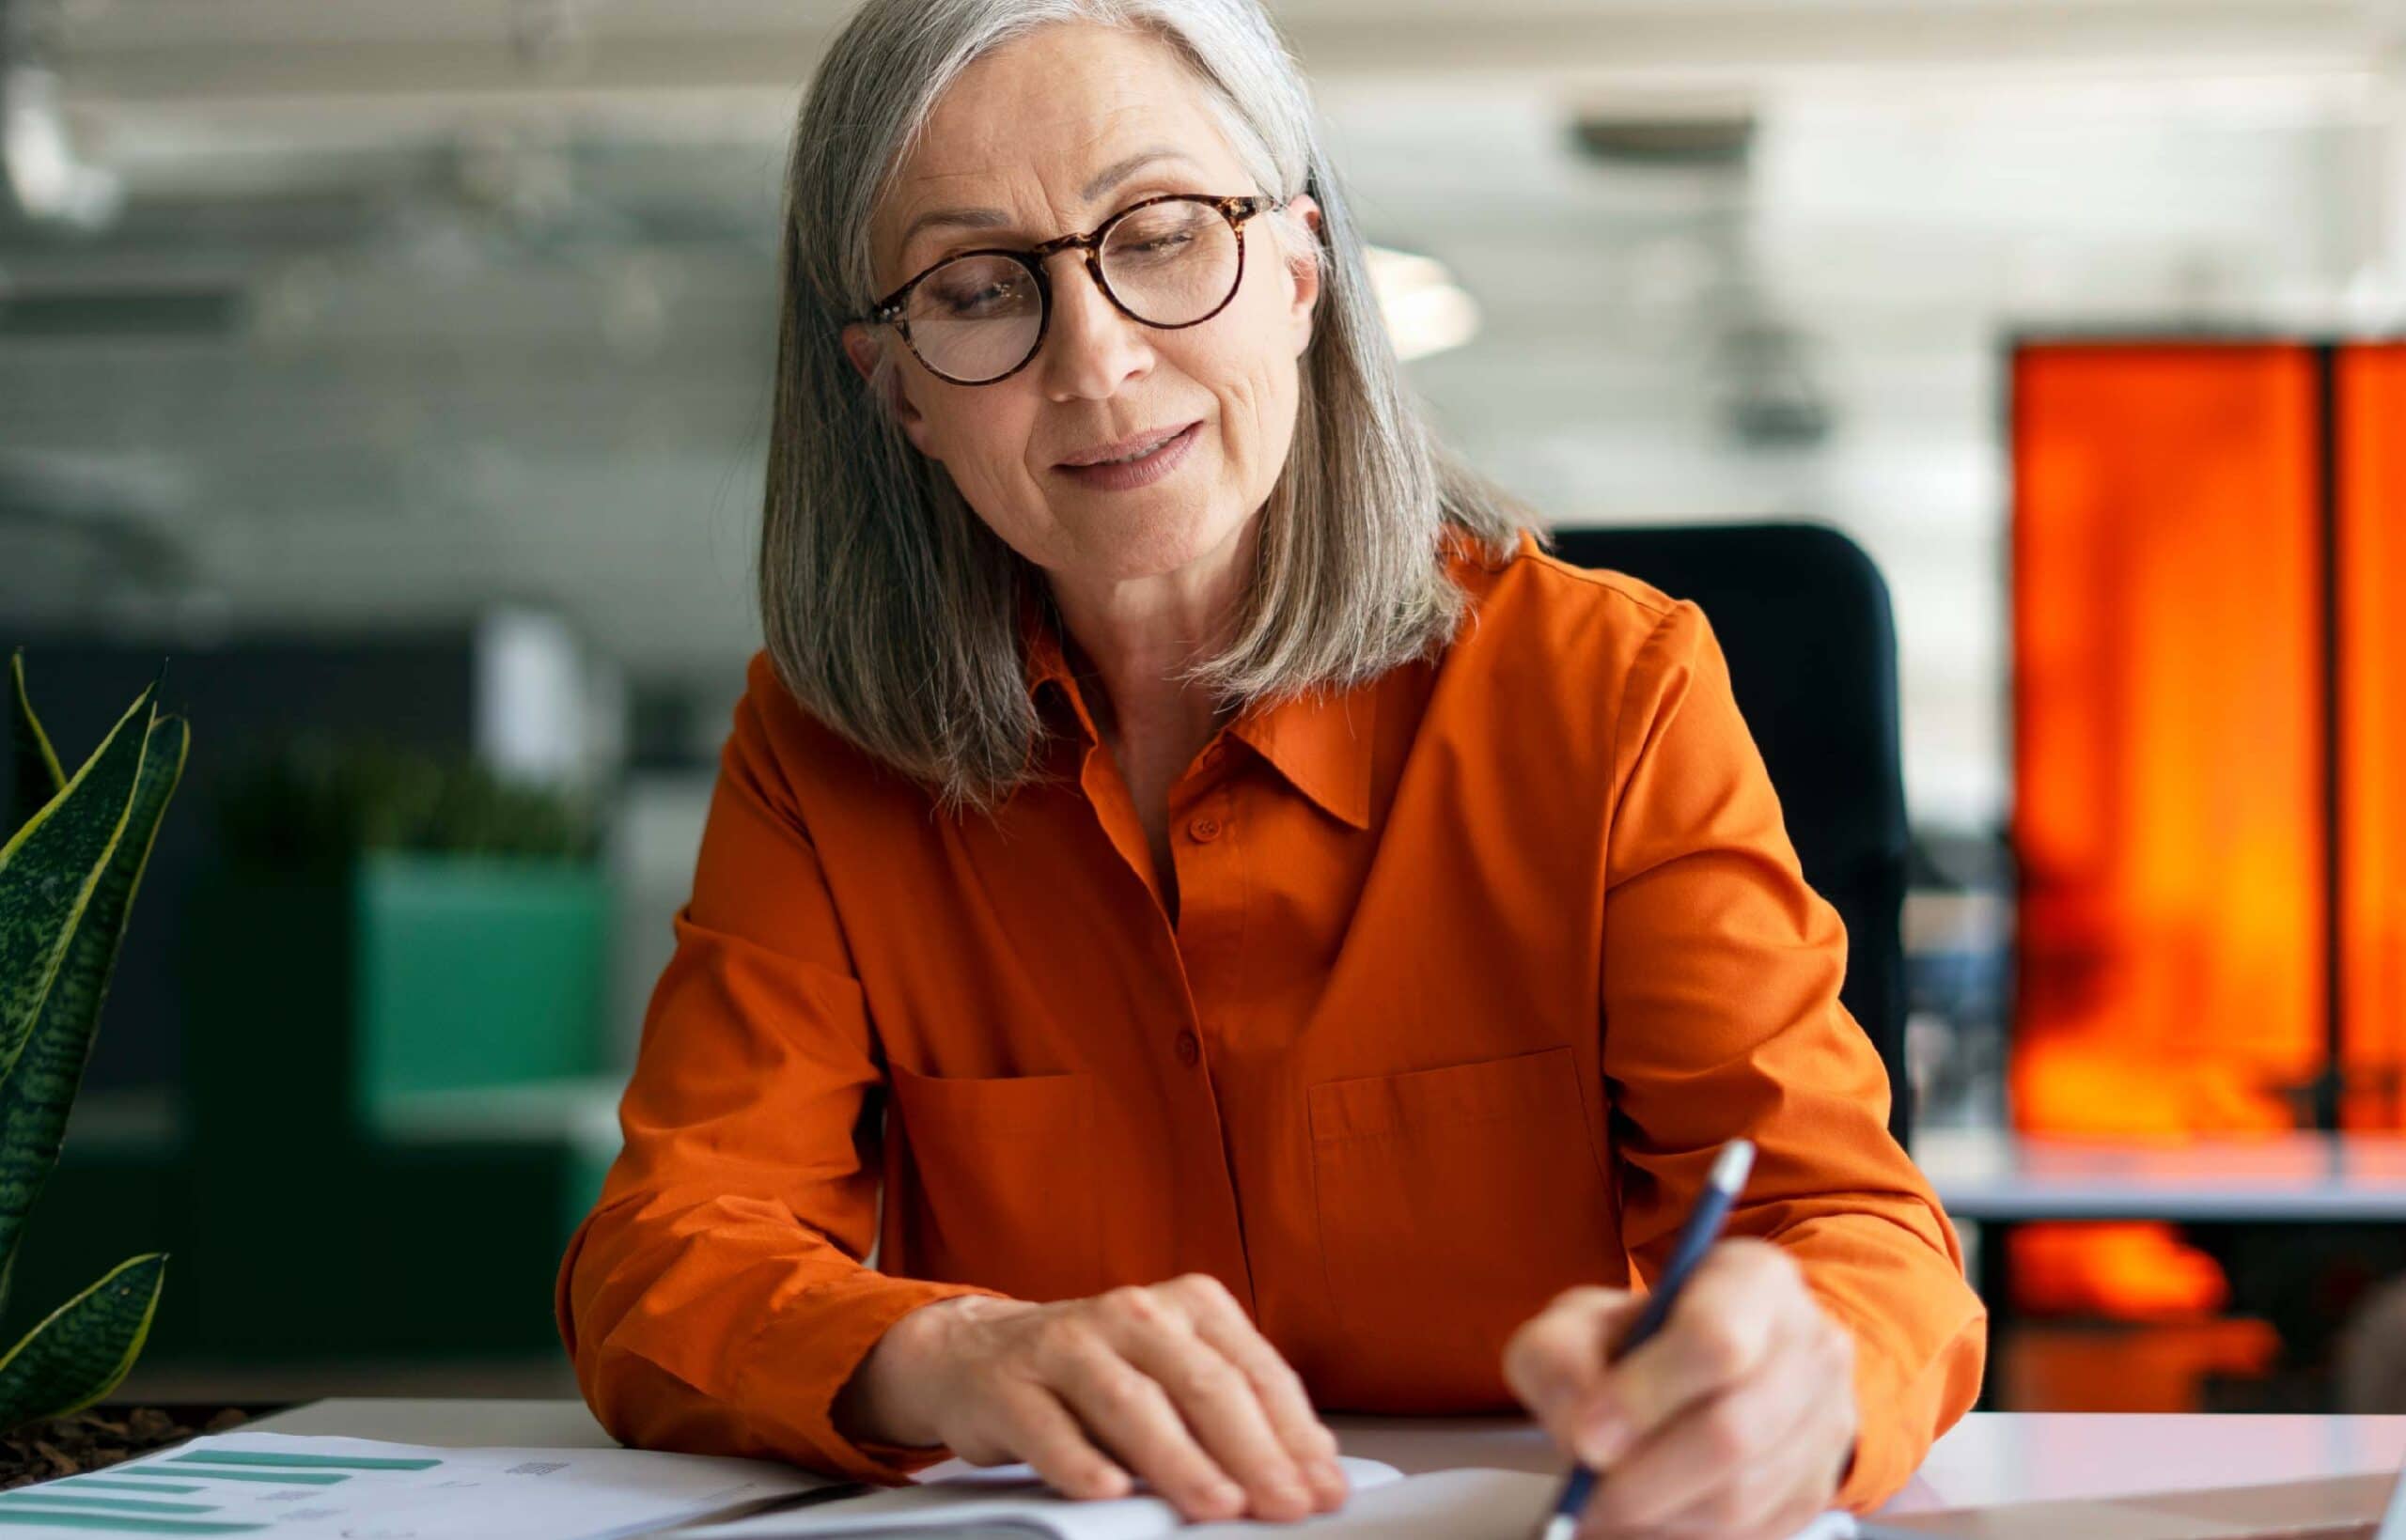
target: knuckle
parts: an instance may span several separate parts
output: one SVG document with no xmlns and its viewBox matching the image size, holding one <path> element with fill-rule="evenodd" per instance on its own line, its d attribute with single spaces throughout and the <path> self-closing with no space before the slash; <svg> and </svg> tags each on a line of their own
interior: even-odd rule
<svg viewBox="0 0 2406 1540">
<path fill-rule="evenodd" d="M 1138 1373 L 1124 1368 L 1098 1374 L 1093 1386 L 1093 1397 L 1102 1410 L 1117 1418 L 1133 1418 L 1149 1411 L 1158 1405 L 1161 1392 L 1157 1383 Z"/>
<path fill-rule="evenodd" d="M 1726 1382 L 1737 1377 L 1747 1364 L 1747 1346 L 1738 1330 L 1723 1317 L 1708 1316 L 1697 1322 L 1689 1333 L 1689 1352 L 1697 1369 L 1716 1383 Z"/>
<path fill-rule="evenodd" d="M 1215 1354 L 1208 1357 L 1198 1377 L 1207 1392 L 1218 1398 L 1250 1404 L 1258 1400 L 1251 1377 L 1235 1363 Z"/>
<path fill-rule="evenodd" d="M 1272 1387 L 1295 1404 L 1308 1409 L 1310 1403 L 1309 1389 L 1299 1371 L 1282 1358 L 1273 1360 L 1266 1374 Z"/>
<path fill-rule="evenodd" d="M 1704 1453 L 1716 1464 L 1733 1466 L 1749 1456 L 1752 1444 L 1748 1421 L 1742 1408 L 1730 1398 L 1725 1398 L 1699 1412 L 1698 1436 Z"/>
<path fill-rule="evenodd" d="M 1180 1388 L 1194 1398 L 1211 1403 L 1234 1403 L 1251 1400 L 1251 1382 L 1236 1366 L 1215 1354 L 1200 1352 L 1189 1356 L 1180 1366 Z"/>
<path fill-rule="evenodd" d="M 1224 1282 L 1211 1272 L 1189 1271 L 1172 1280 L 1171 1284 L 1182 1298 L 1195 1304 L 1212 1308 L 1235 1303 L 1234 1296 Z"/>
<path fill-rule="evenodd" d="M 1507 1382 L 1524 1404 L 1542 1413 L 1572 1396 L 1582 1378 L 1578 1368 L 1559 1345 L 1536 1332 L 1515 1339 L 1508 1347 L 1504 1366 Z"/>
<path fill-rule="evenodd" d="M 1103 1307 L 1114 1319 L 1132 1324 L 1154 1324 L 1165 1314 L 1162 1302 L 1150 1289 L 1143 1285 L 1124 1284 L 1112 1289 L 1101 1297 Z"/>
</svg>

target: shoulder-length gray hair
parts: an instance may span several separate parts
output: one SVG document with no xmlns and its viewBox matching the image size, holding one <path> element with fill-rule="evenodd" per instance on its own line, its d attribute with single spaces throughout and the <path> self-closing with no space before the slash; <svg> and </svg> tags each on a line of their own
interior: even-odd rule
<svg viewBox="0 0 2406 1540">
<path fill-rule="evenodd" d="M 1508 559 L 1524 526 L 1547 541 L 1539 521 L 1438 443 L 1406 388 L 1369 284 L 1362 241 L 1326 157 L 1304 78 L 1256 0 L 867 0 L 836 37 L 801 107 L 789 159 L 781 258 L 782 303 L 758 584 L 767 647 L 780 678 L 805 709 L 873 756 L 932 786 L 942 807 L 990 809 L 1034 770 L 1041 723 L 1025 684 L 1020 609 L 1043 575 L 984 525 L 941 466 L 910 445 L 888 403 L 895 363 L 887 350 L 866 382 L 842 351 L 840 329 L 874 301 L 870 220 L 947 86 L 986 52 L 1053 23 L 1084 21 L 1144 30 L 1168 42 L 1195 75 L 1227 140 L 1261 193 L 1308 192 L 1321 207 L 1324 251 L 1290 209 L 1267 217 L 1279 257 L 1324 264 L 1312 339 L 1299 371 L 1298 417 L 1289 456 L 1263 509 L 1254 573 L 1228 642 L 1184 675 L 1239 706 L 1360 682 L 1438 648 L 1453 635 L 1467 597 L 1447 576 L 1439 550 L 1448 525 L 1466 533 L 1495 560 Z"/>
</svg>

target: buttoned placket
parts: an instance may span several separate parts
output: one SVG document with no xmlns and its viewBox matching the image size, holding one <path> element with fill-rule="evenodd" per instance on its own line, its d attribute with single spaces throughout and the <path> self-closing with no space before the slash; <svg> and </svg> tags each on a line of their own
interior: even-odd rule
<svg viewBox="0 0 2406 1540">
<path fill-rule="evenodd" d="M 1225 728 L 1170 788 L 1169 823 L 1171 856 L 1180 891 L 1180 916 L 1174 927 L 1160 899 L 1157 873 L 1149 882 L 1150 851 L 1126 782 L 1103 745 L 1072 685 L 1065 690 L 1085 730 L 1077 777 L 1091 814 L 1151 903 L 1154 934 L 1164 961 L 1176 1015 L 1161 1043 L 1171 1082 L 1192 1087 L 1178 1101 L 1200 1125 L 1193 1132 L 1217 1148 L 1229 1230 L 1227 1246 L 1210 1248 L 1224 1259 L 1220 1269 L 1251 1314 L 1258 1308 L 1233 1160 L 1212 1076 L 1209 1003 L 1224 998 L 1232 984 L 1227 975 L 1238 960 L 1233 939 L 1242 932 L 1240 848 L 1225 774 L 1229 759 Z"/>
</svg>

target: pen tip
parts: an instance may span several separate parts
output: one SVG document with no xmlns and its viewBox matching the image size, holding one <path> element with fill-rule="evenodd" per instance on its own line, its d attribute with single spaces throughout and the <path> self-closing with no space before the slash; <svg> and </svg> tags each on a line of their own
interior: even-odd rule
<svg viewBox="0 0 2406 1540">
<path fill-rule="evenodd" d="M 1539 1540 L 1570 1540 L 1576 1530 L 1577 1521 L 1575 1517 L 1557 1514 L 1550 1517 L 1540 1532 Z"/>
</svg>

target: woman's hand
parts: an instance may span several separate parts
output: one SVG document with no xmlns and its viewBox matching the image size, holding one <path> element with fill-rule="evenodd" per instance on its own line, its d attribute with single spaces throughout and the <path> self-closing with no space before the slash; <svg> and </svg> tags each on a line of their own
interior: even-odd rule
<svg viewBox="0 0 2406 1540">
<path fill-rule="evenodd" d="M 1644 1297 L 1601 1286 L 1569 1289 L 1517 1330 L 1507 1346 L 1504 1367 L 1508 1383 L 1567 1454 L 1604 1473 L 1581 1518 L 1582 1538 L 1686 1532 L 1736 1540 L 1782 1540 L 1828 1507 L 1851 1460 L 1856 1425 L 1851 1337 L 1820 1308 L 1791 1258 L 1770 1242 L 1735 1237 L 1718 1244 L 1698 1266 L 1658 1334 L 1607 1368 L 1606 1354 L 1635 1322 Z"/>
<path fill-rule="evenodd" d="M 1335 1438 L 1319 1420 L 1297 1374 L 1257 1330 L 1226 1286 L 1209 1274 L 1192 1273 L 1161 1283 L 1119 1287 L 1101 1296 L 1042 1304 L 980 1296 L 961 1296 L 914 1310 L 888 1329 L 836 1399 L 836 1424 L 853 1438 L 914 1446 L 944 1444 L 972 1465 L 1025 1462 L 1058 1491 L 1076 1498 L 1125 1497 L 1140 1476 L 1192 1521 L 1250 1517 L 1283 1522 L 1340 1506 L 1348 1491 Z"/>
</svg>

